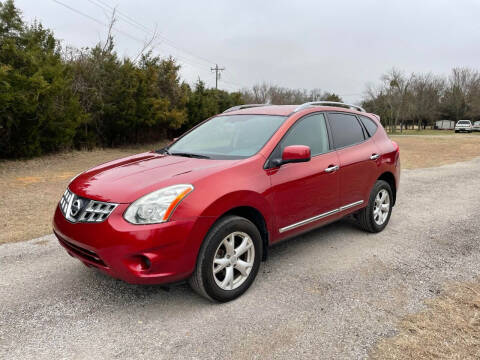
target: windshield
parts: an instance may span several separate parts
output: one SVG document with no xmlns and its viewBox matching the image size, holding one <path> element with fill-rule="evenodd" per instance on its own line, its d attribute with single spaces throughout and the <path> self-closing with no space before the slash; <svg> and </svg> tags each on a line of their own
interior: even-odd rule
<svg viewBox="0 0 480 360">
<path fill-rule="evenodd" d="M 250 157 L 259 151 L 276 131 L 285 119 L 285 116 L 260 115 L 222 115 L 213 118 L 188 133 L 166 149 L 170 154 L 174 155 L 202 157 L 216 159 L 238 159 Z"/>
</svg>

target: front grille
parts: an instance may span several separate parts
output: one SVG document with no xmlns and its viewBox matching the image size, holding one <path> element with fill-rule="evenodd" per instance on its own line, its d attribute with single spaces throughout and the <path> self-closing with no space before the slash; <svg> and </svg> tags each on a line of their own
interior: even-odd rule
<svg viewBox="0 0 480 360">
<path fill-rule="evenodd" d="M 67 188 L 62 197 L 59 204 L 61 211 L 65 218 L 71 222 L 93 222 L 100 223 L 107 219 L 110 214 L 111 214 L 118 204 L 110 203 L 87 199 L 76 195 Z"/>
</svg>

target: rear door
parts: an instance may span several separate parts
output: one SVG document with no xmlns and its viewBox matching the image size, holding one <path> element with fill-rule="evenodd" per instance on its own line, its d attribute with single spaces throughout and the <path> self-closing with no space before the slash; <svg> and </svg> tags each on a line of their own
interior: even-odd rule
<svg viewBox="0 0 480 360">
<path fill-rule="evenodd" d="M 268 170 L 272 183 L 271 193 L 269 197 L 274 209 L 279 232 L 288 235 L 298 230 L 303 230 L 313 225 L 322 223 L 332 217 L 328 213 L 334 214 L 333 210 L 338 209 L 339 182 L 337 171 L 324 170 L 338 165 L 337 154 L 329 144 L 328 130 L 324 113 L 315 113 L 299 119 L 290 129 L 275 149 L 271 157 L 280 158 L 284 147 L 292 145 L 305 145 L 310 147 L 312 157 L 309 162 L 286 164 L 282 166 Z"/>
<path fill-rule="evenodd" d="M 368 200 L 369 194 L 377 176 L 378 169 L 377 162 L 381 155 L 366 129 L 360 122 L 356 115 L 348 113 L 334 112 L 328 112 L 327 115 L 332 136 L 334 146 L 338 155 L 340 169 L 338 170 L 340 186 L 340 208 L 344 210 L 365 205 Z"/>
</svg>

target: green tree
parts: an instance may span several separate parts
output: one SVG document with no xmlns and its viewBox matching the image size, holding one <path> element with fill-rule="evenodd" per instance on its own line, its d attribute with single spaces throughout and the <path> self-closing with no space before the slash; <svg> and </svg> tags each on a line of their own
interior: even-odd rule
<svg viewBox="0 0 480 360">
<path fill-rule="evenodd" d="M 188 116 L 188 121 L 181 130 L 185 130 L 216 114 L 220 113 L 233 106 L 244 104 L 244 101 L 241 93 L 237 92 L 229 93 L 223 90 L 211 89 L 206 88 L 205 83 L 199 79 L 195 85 L 194 89 L 191 93 L 187 104 Z"/>
<path fill-rule="evenodd" d="M 0 5 L 0 151 L 0 157 L 16 157 L 31 156 L 72 147 L 76 129 L 83 115 L 71 88 L 71 76 L 60 55 L 60 47 L 52 32 L 44 28 L 38 22 L 28 26 L 23 25 L 19 10 L 14 7 L 13 0 L 9 0 Z"/>
</svg>

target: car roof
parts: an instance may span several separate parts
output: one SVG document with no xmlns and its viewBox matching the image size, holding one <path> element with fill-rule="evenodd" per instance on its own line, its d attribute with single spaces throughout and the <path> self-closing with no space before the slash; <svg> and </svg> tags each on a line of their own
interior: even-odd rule
<svg viewBox="0 0 480 360">
<path fill-rule="evenodd" d="M 258 106 L 235 110 L 220 114 L 223 115 L 235 115 L 246 114 L 269 115 L 274 115 L 287 116 L 292 114 L 301 105 L 268 105 L 264 106 Z M 301 110 L 306 110 L 306 109 L 310 110 L 314 109 L 318 111 L 335 111 L 350 112 L 365 115 L 369 115 L 369 113 L 361 112 L 351 109 L 343 107 L 329 106 L 311 106 Z"/>
</svg>

